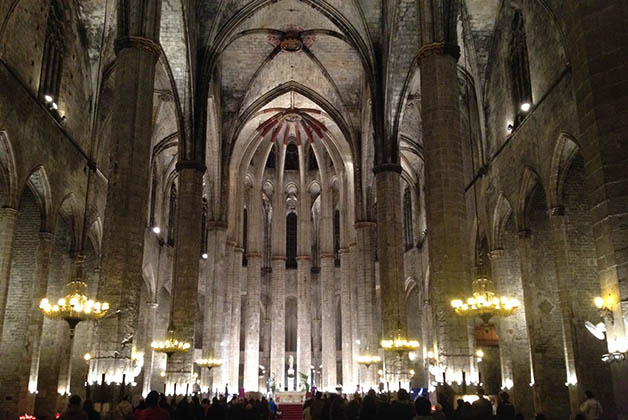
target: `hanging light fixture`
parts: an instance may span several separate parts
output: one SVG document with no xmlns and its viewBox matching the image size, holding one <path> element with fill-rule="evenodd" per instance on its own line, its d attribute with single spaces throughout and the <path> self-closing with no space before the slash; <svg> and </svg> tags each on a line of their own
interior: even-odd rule
<svg viewBox="0 0 628 420">
<path fill-rule="evenodd" d="M 419 340 L 409 339 L 403 335 L 399 328 L 392 339 L 385 339 L 381 340 L 380 344 L 384 351 L 389 351 L 401 353 L 414 351 L 418 349 L 420 345 Z"/>
<path fill-rule="evenodd" d="M 366 366 L 367 370 L 371 365 L 375 364 L 380 363 L 382 360 L 380 356 L 375 355 L 365 354 L 366 355 L 361 355 L 357 356 L 356 361 L 358 365 Z"/>
<path fill-rule="evenodd" d="M 520 306 L 520 302 L 516 299 L 504 296 L 498 297 L 493 291 L 492 283 L 487 277 L 478 277 L 473 283 L 473 295 L 464 300 L 460 299 L 455 299 L 451 301 L 451 305 L 458 315 L 470 317 L 479 317 L 483 322 L 487 326 L 491 318 L 498 316 L 509 316 Z"/>
<path fill-rule="evenodd" d="M 76 325 L 82 321 L 99 319 L 105 316 L 109 308 L 109 303 L 95 301 L 87 296 L 87 283 L 80 280 L 70 281 L 66 286 L 66 292 L 65 296 L 57 300 L 56 304 L 51 304 L 48 298 L 42 299 L 39 306 L 45 316 L 56 320 L 61 319 L 66 321 L 70 327 L 71 335 L 73 336 Z"/>
<path fill-rule="evenodd" d="M 191 345 L 190 343 L 178 337 L 174 327 L 171 323 L 165 336 L 164 340 L 154 341 L 151 343 L 151 347 L 154 351 L 164 353 L 169 357 L 176 353 L 185 353 L 190 349 Z"/>
<path fill-rule="evenodd" d="M 207 358 L 203 359 L 198 359 L 194 362 L 200 367 L 206 367 L 210 372 L 213 368 L 222 366 L 223 362 L 223 360 L 221 359 Z"/>
</svg>

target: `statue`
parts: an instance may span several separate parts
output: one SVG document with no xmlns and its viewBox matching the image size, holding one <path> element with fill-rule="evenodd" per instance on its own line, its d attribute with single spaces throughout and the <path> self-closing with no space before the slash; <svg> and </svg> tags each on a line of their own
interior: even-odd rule
<svg viewBox="0 0 628 420">
<path fill-rule="evenodd" d="M 294 376 L 294 369 L 293 367 L 294 363 L 294 359 L 292 355 L 290 355 L 288 361 L 289 361 L 288 376 Z"/>
</svg>

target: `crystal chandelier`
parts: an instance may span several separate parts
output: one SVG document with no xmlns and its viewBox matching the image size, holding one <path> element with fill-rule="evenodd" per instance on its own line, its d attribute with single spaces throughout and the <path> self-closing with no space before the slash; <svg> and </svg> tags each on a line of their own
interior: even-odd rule
<svg viewBox="0 0 628 420">
<path fill-rule="evenodd" d="M 219 359 L 208 358 L 204 359 L 198 359 L 194 362 L 200 367 L 205 367 L 209 370 L 213 369 L 213 368 L 222 366 L 223 362 L 222 359 Z"/>
<path fill-rule="evenodd" d="M 410 352 L 418 349 L 420 345 L 418 340 L 410 339 L 403 336 L 400 330 L 398 330 L 393 338 L 394 339 L 387 339 L 381 340 L 380 344 L 384 351 L 392 351 L 401 353 L 406 352 Z"/>
<path fill-rule="evenodd" d="M 184 353 L 188 351 L 192 344 L 181 339 L 177 336 L 174 328 L 171 323 L 169 327 L 164 340 L 158 341 L 154 341 L 151 343 L 151 347 L 154 351 L 164 353 L 169 357 L 176 353 Z"/>
<path fill-rule="evenodd" d="M 498 316 L 509 316 L 521 305 L 517 299 L 504 296 L 500 297 L 496 296 L 492 289 L 492 283 L 487 277 L 478 277 L 473 283 L 473 295 L 464 301 L 460 299 L 455 299 L 451 301 L 451 305 L 458 315 L 470 317 L 479 317 L 483 322 L 487 326 L 491 318 Z"/>
<path fill-rule="evenodd" d="M 87 297 L 87 283 L 79 280 L 69 282 L 66 286 L 66 295 L 58 300 L 56 304 L 51 304 L 48 298 L 42 299 L 39 306 L 45 316 L 51 319 L 63 319 L 69 324 L 72 334 L 77 324 L 82 321 L 89 320 L 95 320 L 104 317 L 109 309 L 109 303 L 95 301 Z"/>
<path fill-rule="evenodd" d="M 356 363 L 360 365 L 366 366 L 367 370 L 372 364 L 376 364 L 381 362 L 381 357 L 376 355 L 358 355 L 356 359 Z"/>
</svg>

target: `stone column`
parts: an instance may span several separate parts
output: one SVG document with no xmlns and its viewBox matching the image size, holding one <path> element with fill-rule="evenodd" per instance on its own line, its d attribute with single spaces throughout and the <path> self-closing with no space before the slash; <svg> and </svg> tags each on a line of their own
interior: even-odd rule
<svg viewBox="0 0 628 420">
<path fill-rule="evenodd" d="M 360 338 L 358 321 L 360 308 L 358 298 L 358 271 L 357 242 L 349 242 L 348 269 L 350 285 L 351 328 L 352 375 L 351 380 L 352 386 L 345 391 L 354 393 L 360 380 L 359 373 L 359 366 L 356 362 L 357 358 L 360 354 L 360 349 L 362 344 Z"/>
<path fill-rule="evenodd" d="M 224 299 L 221 306 L 220 300 L 217 305 L 222 307 L 224 319 L 217 317 L 216 321 L 221 324 L 220 330 L 222 333 L 220 343 L 220 356 L 223 361 L 223 365 L 220 369 L 221 377 L 219 392 L 224 392 L 225 386 L 229 386 L 231 392 L 234 388 L 230 375 L 232 359 L 231 346 L 231 342 L 233 338 L 234 328 L 232 319 L 233 295 L 233 289 L 232 284 L 234 277 L 234 272 L 235 251 L 236 243 L 227 239 L 225 251 L 225 262 L 224 279 L 221 283 L 223 290 L 219 296 Z M 237 262 L 241 267 L 241 259 Z M 214 387 L 219 386 L 216 383 Z M 238 253 L 239 257 L 242 254 Z"/>
<path fill-rule="evenodd" d="M 558 287 L 565 345 L 565 353 L 567 365 L 567 380 L 569 384 L 571 413 L 577 413 L 581 403 L 585 398 L 584 391 L 596 389 L 597 398 L 601 400 L 605 407 L 614 410 L 611 406 L 614 402 L 608 398 L 613 392 L 610 368 L 601 361 L 600 355 L 605 353 L 606 343 L 593 338 L 586 329 L 585 322 L 590 321 L 597 324 L 599 317 L 596 308 L 591 304 L 592 296 L 596 296 L 599 292 L 599 287 L 589 281 L 590 277 L 586 275 L 586 267 L 579 267 L 570 260 L 569 255 L 577 255 L 580 250 L 575 243 L 576 250 L 571 248 L 567 231 L 565 211 L 563 207 L 555 207 L 549 212 Z M 586 255 L 580 255 L 584 259 Z"/>
<path fill-rule="evenodd" d="M 16 226 L 17 214 L 17 210 L 9 207 L 4 207 L 0 209 L 0 338 L 1 340 L 4 323 L 5 311 L 7 304 L 7 299 L 9 284 L 12 259 L 13 247 Z"/>
<path fill-rule="evenodd" d="M 523 305 L 514 314 L 508 317 L 499 318 L 497 325 L 497 330 L 499 341 L 500 358 L 502 366 L 502 387 L 506 387 L 517 410 L 527 416 L 534 415 L 534 406 L 531 386 L 530 348 L 525 313 L 527 308 Z M 491 265 L 491 271 L 496 287 L 496 295 L 503 295 L 518 299 L 520 302 L 524 302 L 523 292 L 519 262 L 516 257 L 506 252 L 502 249 L 497 249 L 488 253 Z"/>
<path fill-rule="evenodd" d="M 425 149 L 426 221 L 429 231 L 430 293 L 434 315 L 435 334 L 438 345 L 438 358 L 448 367 L 446 375 L 447 382 L 457 381 L 462 384 L 463 372 L 470 373 L 472 369 L 468 337 L 467 320 L 457 316 L 450 306 L 451 297 L 467 295 L 470 290 L 465 264 L 467 254 L 465 231 L 466 222 L 463 173 L 457 64 L 459 47 L 440 43 L 424 44 L 419 53 L 421 77 L 423 135 Z"/>
<path fill-rule="evenodd" d="M 245 334 L 244 375 L 243 385 L 246 391 L 258 391 L 259 385 L 259 375 L 260 321 L 261 279 L 262 255 L 262 244 L 264 224 L 261 190 L 255 186 L 249 189 L 248 206 L 248 222 L 249 226 L 247 232 L 248 236 L 247 253 L 247 296 Z"/>
<path fill-rule="evenodd" d="M 146 319 L 145 330 L 146 338 L 144 352 L 143 380 L 142 387 L 142 395 L 145 396 L 152 390 L 151 383 L 154 367 L 155 353 L 152 348 L 151 344 L 154 339 L 155 341 L 155 329 L 157 317 L 158 303 L 156 302 L 148 301 L 146 304 Z"/>
<path fill-rule="evenodd" d="M 301 390 L 301 373 L 310 377 L 312 356 L 311 339 L 311 259 L 310 255 L 301 255 L 297 257 L 297 358 L 297 363 L 295 375 L 296 386 L 297 390 Z"/>
<path fill-rule="evenodd" d="M 286 257 L 282 255 L 273 255 L 272 260 L 272 288 L 271 319 L 271 371 L 270 369 L 271 380 L 274 378 L 276 389 L 283 392 L 285 380 L 285 285 L 285 271 Z M 280 228 L 276 228 L 274 212 L 273 210 L 273 237 Z M 284 215 L 283 219 L 285 220 L 285 212 L 277 212 Z"/>
<path fill-rule="evenodd" d="M 593 233 L 602 295 L 610 299 L 615 322 L 606 322 L 609 351 L 628 351 L 628 326 L 620 320 L 628 318 L 628 254 L 625 247 L 628 242 L 628 186 L 628 174 L 625 169 L 628 165 L 628 90 L 624 88 L 628 77 L 628 61 L 625 56 L 628 43 L 628 33 L 625 29 L 628 12 L 625 0 L 611 0 L 603 2 L 586 0 L 568 3 L 566 10 L 566 35 L 572 71 L 574 91 L 578 113 L 580 132 L 579 142 L 585 162 L 588 188 L 592 203 Z M 628 363 L 613 363 L 611 367 L 615 400 L 620 420 L 628 419 Z"/>
<path fill-rule="evenodd" d="M 330 187 L 324 187 L 321 192 L 319 231 L 320 241 L 320 256 L 321 318 L 321 348 L 322 380 L 321 389 L 334 392 L 337 383 L 336 366 L 336 310 L 334 302 L 335 292 L 335 261 L 333 241 L 333 212 Z"/>
<path fill-rule="evenodd" d="M 240 348 L 241 326 L 241 312 L 242 304 L 241 281 L 244 270 L 242 263 L 244 249 L 236 246 L 234 249 L 233 274 L 230 285 L 232 290 L 231 295 L 232 300 L 231 319 L 231 340 L 230 344 L 231 348 L 230 357 L 231 362 L 230 369 L 230 376 L 229 385 L 233 392 L 237 393 L 239 385 Z"/>
<path fill-rule="evenodd" d="M 359 349 L 359 353 L 372 355 L 376 354 L 379 347 L 378 338 L 374 326 L 373 308 L 375 304 L 372 299 L 373 295 L 374 275 L 374 262 L 372 258 L 371 244 L 372 237 L 377 227 L 377 223 L 366 221 L 360 221 L 355 223 L 355 227 L 357 236 L 357 241 L 355 257 L 356 262 L 355 266 L 355 270 L 357 274 L 357 306 L 356 304 L 358 337 L 360 341 Z M 358 366 L 361 385 L 371 386 L 375 385 L 374 376 L 378 368 L 374 366 L 368 368 Z"/>
<path fill-rule="evenodd" d="M 120 311 L 117 316 L 108 317 L 101 322 L 97 332 L 90 370 L 90 375 L 98 377 L 106 373 L 108 380 L 121 382 L 124 373 L 128 382 L 132 377 L 131 345 L 121 345 L 135 335 L 141 288 L 143 281 L 143 252 L 149 192 L 149 167 L 152 147 L 153 107 L 155 64 L 161 52 L 158 43 L 161 2 L 144 0 L 132 2 L 122 0 L 118 8 L 121 19 L 126 25 L 119 26 L 115 47 L 116 54 L 115 79 L 116 84 L 112 100 L 112 113 L 108 138 L 111 144 L 111 169 L 109 179 L 102 246 L 102 274 L 99 282 L 98 299 L 110 303 L 111 312 Z M 114 399 L 118 398 L 116 390 Z"/>
<path fill-rule="evenodd" d="M 555 285 L 547 284 L 541 284 L 547 280 L 535 278 L 533 267 L 535 263 L 532 259 L 532 245 L 529 231 L 521 231 L 519 235 L 518 242 L 521 264 L 521 272 L 524 301 L 524 307 L 531 309 L 525 311 L 531 351 L 532 377 L 535 410 L 546 415 L 552 419 L 564 418 L 569 416 L 569 411 L 567 390 L 565 386 L 565 358 L 563 337 L 556 337 L 560 332 L 560 314 L 550 301 L 554 292 Z"/>
<path fill-rule="evenodd" d="M 351 274 L 350 253 L 349 248 L 343 248 L 339 250 L 341 263 L 341 267 L 340 284 L 341 288 L 340 295 L 341 311 L 342 351 L 342 381 L 343 389 L 347 392 L 352 391 L 354 383 L 353 376 L 353 350 L 352 327 L 351 283 Z"/>
<path fill-rule="evenodd" d="M 376 168 L 377 218 L 378 216 L 377 231 L 379 264 L 382 304 L 382 325 L 384 338 L 392 338 L 398 330 L 405 336 L 407 331 L 407 314 L 405 302 L 403 279 L 403 254 L 401 208 L 399 201 L 400 189 L 400 176 L 401 170 L 400 166 L 387 165 Z M 364 229 L 362 231 L 363 242 L 367 240 Z M 364 320 L 362 328 L 366 328 L 367 324 Z"/>
<path fill-rule="evenodd" d="M 197 305 L 199 270 L 200 266 L 201 244 L 202 192 L 203 174 L 206 168 L 201 162 L 184 161 L 177 164 L 177 170 L 179 174 L 179 190 L 177 206 L 173 282 L 173 306 L 171 324 L 174 328 L 177 337 L 191 344 L 190 350 L 184 353 L 176 353 L 168 358 L 167 377 L 168 384 L 177 384 L 177 393 L 184 393 L 186 389 L 193 390 L 194 351 L 195 313 Z"/>
<path fill-rule="evenodd" d="M 20 361 L 9 357 L 1 357 L 0 362 L 0 369 L 1 373 L 0 386 L 3 390 L 2 412 L 10 416 L 16 417 L 24 413 L 34 413 L 35 392 L 37 388 L 37 378 L 39 362 L 39 354 L 41 346 L 41 335 L 43 323 L 43 315 L 39 307 L 39 303 L 46 295 L 47 284 L 53 246 L 53 234 L 46 232 L 39 232 L 39 245 L 36 252 L 36 266 L 33 281 L 34 285 L 32 305 L 25 321 L 28 329 L 25 335 L 25 343 L 19 340 L 3 343 L 2 350 L 11 353 L 21 354 Z"/>
<path fill-rule="evenodd" d="M 208 274 L 205 295 L 205 310 L 203 334 L 203 358 L 222 358 L 220 343 L 223 341 L 224 321 L 225 266 L 226 262 L 225 251 L 226 226 L 221 223 L 214 222 L 209 224 L 208 241 L 208 258 L 207 262 Z M 204 368 L 201 377 L 201 390 L 209 389 L 210 393 L 215 392 L 217 387 L 224 388 L 220 383 L 221 375 L 227 360 L 223 358 L 223 366 L 214 368 L 210 371 Z"/>
</svg>

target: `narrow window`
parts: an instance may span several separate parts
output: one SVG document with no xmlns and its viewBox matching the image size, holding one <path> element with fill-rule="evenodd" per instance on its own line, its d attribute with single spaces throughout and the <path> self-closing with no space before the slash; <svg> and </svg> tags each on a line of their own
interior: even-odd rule
<svg viewBox="0 0 628 420">
<path fill-rule="evenodd" d="M 64 11 L 61 1 L 57 0 L 52 0 L 49 7 L 46 33 L 46 37 L 44 43 L 44 52 L 41 71 L 39 92 L 41 98 L 51 103 L 58 103 L 58 98 L 63 67 L 63 58 L 65 46 L 64 33 Z"/>
<path fill-rule="evenodd" d="M 173 246 L 175 242 L 176 215 L 177 205 L 177 190 L 176 185 L 173 180 L 170 191 L 169 205 L 168 222 L 168 245 Z"/>
<path fill-rule="evenodd" d="M 247 266 L 248 262 L 247 258 L 248 240 L 248 212 L 246 208 L 243 211 L 243 236 L 242 240 L 244 252 L 243 253 L 242 260 L 242 264 L 243 266 Z"/>
<path fill-rule="evenodd" d="M 298 148 L 294 143 L 290 143 L 287 148 L 286 151 L 285 166 L 285 170 L 299 170 L 299 161 Z"/>
<path fill-rule="evenodd" d="M 510 55 L 509 62 L 512 82 L 513 98 L 513 104 L 516 116 L 515 125 L 519 124 L 525 115 L 529 110 L 532 103 L 532 97 L 527 47 L 525 29 L 525 22 L 521 11 L 517 10 L 514 14 L 513 18 L 510 48 Z"/>
<path fill-rule="evenodd" d="M 403 202 L 404 226 L 404 234 L 405 250 L 407 251 L 413 248 L 414 244 L 414 240 L 412 218 L 412 203 L 411 192 L 409 188 L 406 188 L 404 194 Z"/>
<path fill-rule="evenodd" d="M 339 250 L 340 252 L 340 212 L 337 208 L 334 212 L 333 225 L 334 245 L 335 267 L 339 267 L 341 263 Z"/>
<path fill-rule="evenodd" d="M 286 264 L 286 268 L 297 268 L 297 263 L 296 259 L 297 255 L 297 215 L 292 212 L 287 215 L 286 228 L 286 258 L 287 256 Z"/>
<path fill-rule="evenodd" d="M 155 176 L 153 174 L 151 188 L 150 207 L 149 227 L 153 228 L 156 226 L 155 221 L 156 197 L 157 193 L 157 180 Z"/>
<path fill-rule="evenodd" d="M 208 202 L 206 197 L 203 197 L 202 202 L 202 208 L 201 231 L 201 254 L 205 260 L 207 257 L 207 249 L 208 233 L 207 229 L 208 215 Z"/>
</svg>

